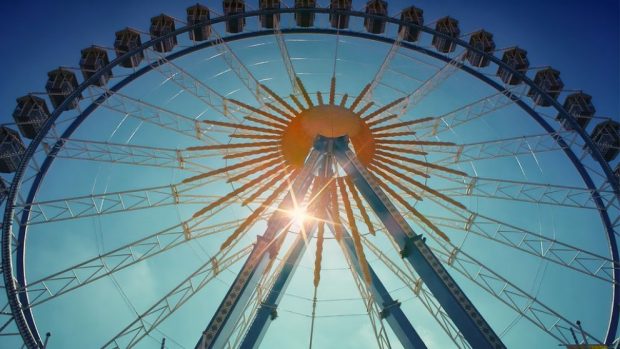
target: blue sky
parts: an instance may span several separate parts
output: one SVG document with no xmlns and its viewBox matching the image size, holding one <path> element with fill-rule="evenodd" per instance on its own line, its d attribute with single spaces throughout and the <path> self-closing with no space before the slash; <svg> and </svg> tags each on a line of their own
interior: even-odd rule
<svg viewBox="0 0 620 349">
<path fill-rule="evenodd" d="M 519 45 L 528 51 L 532 66 L 550 65 L 559 70 L 567 89 L 581 89 L 592 95 L 599 115 L 617 118 L 620 113 L 620 9 L 617 1 L 600 0 L 593 4 L 580 1 L 467 1 L 418 1 L 414 3 L 425 10 L 426 24 L 446 15 L 459 19 L 463 34 L 483 28 L 495 34 L 498 48 Z M 0 5 L 0 30 L 6 34 L 2 49 L 3 82 L 0 86 L 1 121 L 9 123 L 15 98 L 29 92 L 44 92 L 47 71 L 60 66 L 77 67 L 81 48 L 94 44 L 111 47 L 115 31 L 128 26 L 148 30 L 149 17 L 164 12 L 183 19 L 186 7 L 194 1 L 157 1 L 62 2 L 38 1 Z M 29 277 L 35 278 L 134 239 L 127 230 L 142 236 L 173 224 L 195 211 L 197 205 L 181 205 L 178 209 L 162 208 L 124 217 L 113 216 L 32 227 Z M 449 232 L 452 240 L 527 289 L 552 303 L 571 319 L 578 317 L 598 334 L 607 320 L 608 290 L 599 283 L 508 249 L 501 249 L 480 238 L 462 236 L 457 230 Z M 94 341 L 97 345 L 133 317 L 110 279 L 84 288 L 71 297 L 47 303 L 36 310 L 42 332 L 50 328 L 54 335 L 50 348 L 87 347 Z M 315 347 L 375 347 L 366 318 L 360 315 L 362 307 L 339 249 L 333 243 L 326 246 L 327 261 L 320 293 L 328 305 L 319 307 L 320 319 Z M 40 195 L 46 199 L 178 182 L 188 176 L 187 172 L 125 167 L 58 159 Z M 605 243 L 596 214 L 569 209 L 462 198 L 468 207 L 540 233 L 557 235 L 559 239 L 605 254 Z M 135 307 L 142 310 L 216 251 L 222 236 L 195 243 L 156 260 L 119 273 L 117 279 Z M 282 315 L 265 338 L 265 348 L 307 346 L 309 318 L 294 314 L 309 312 L 307 298 L 312 292 L 307 277 L 312 271 L 314 247 L 310 246 L 298 274 L 281 305 Z M 582 185 L 564 156 L 556 152 L 536 158 L 509 159 L 462 168 L 469 173 L 519 180 Z M 99 110 L 75 137 L 179 148 L 195 145 L 192 140 L 174 136 L 131 120 L 121 124 L 111 113 Z M 162 331 L 189 348 L 195 340 L 195 333 L 206 325 L 210 313 L 233 278 L 235 266 L 162 327 Z M 354 95 L 373 74 L 389 46 L 351 39 L 341 46 L 339 68 L 341 88 Z M 331 70 L 334 38 L 317 36 L 306 42 L 295 42 L 302 37 L 291 36 L 288 45 L 292 57 L 310 57 L 295 61 L 295 71 L 310 73 L 304 78 L 309 90 L 325 89 Z M 413 117 L 437 115 L 492 93 L 489 88 L 475 85 L 475 79 L 458 73 L 410 112 Z M 515 322 L 504 337 L 514 348 L 558 344 L 548 338 L 524 337 L 533 327 L 457 276 L 483 313 L 489 314 L 499 333 Z M 540 132 L 540 128 L 514 108 L 508 108 L 494 118 L 440 138 L 460 143 Z M 284 90 L 287 80 L 277 73 L 279 56 L 271 38 L 259 38 L 231 44 L 245 63 L 270 62 L 251 66 L 256 77 L 272 78 L 268 83 Z M 169 100 L 167 107 L 196 117 L 205 109 L 186 95 L 176 98 L 174 85 L 161 84 L 161 76 L 153 73 L 122 91 L 149 101 Z M 377 266 L 389 289 L 393 291 L 429 345 L 448 346 L 420 305 L 384 267 Z M 220 92 L 230 92 L 235 86 L 229 74 L 218 75 L 226 69 L 223 61 L 212 58 L 214 51 L 206 50 L 178 60 L 191 72 L 205 76 Z M 414 65 L 401 55 L 394 60 L 394 67 L 423 76 L 431 71 Z M 217 220 L 240 218 L 246 213 L 229 209 Z M 432 214 L 444 214 L 438 206 L 425 202 L 420 208 Z M 395 14 L 409 2 L 390 2 L 389 14 Z M 227 187 L 213 186 L 201 194 L 221 195 Z M 383 104 L 393 98 L 389 90 L 376 90 Z M 232 97 L 250 101 L 250 93 L 238 91 Z M 376 244 L 387 249 L 390 241 L 377 237 Z M 220 2 L 211 2 L 206 4 L 221 13 Z M 249 245 L 255 236 L 251 234 L 242 241 Z M 354 1 L 354 7 L 361 8 L 362 2 Z M 545 282 L 536 282 L 541 273 Z M 142 346 L 155 345 L 153 339 Z M 180 347 L 169 341 L 170 348 Z M 573 282 L 581 287 L 571 289 Z M 261 226 L 251 232 L 258 234 Z"/>
</svg>

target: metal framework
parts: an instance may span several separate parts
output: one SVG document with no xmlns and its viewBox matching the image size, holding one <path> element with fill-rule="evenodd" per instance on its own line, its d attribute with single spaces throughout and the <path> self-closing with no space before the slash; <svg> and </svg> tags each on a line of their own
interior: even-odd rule
<svg viewBox="0 0 620 349">
<path fill-rule="evenodd" d="M 136 109 L 124 109 L 126 104 L 108 104 L 112 97 L 124 98 L 119 91 L 132 81 L 159 67 L 171 68 L 170 61 L 206 47 L 214 46 L 221 50 L 227 62 L 256 96 L 259 103 L 263 100 L 260 86 L 225 43 L 230 41 L 265 35 L 273 35 L 273 31 L 259 31 L 221 37 L 216 33 L 217 38 L 173 53 L 139 69 L 113 87 L 104 91 L 91 105 L 84 109 L 46 153 L 46 158 L 38 168 L 25 203 L 17 203 L 18 190 L 33 157 L 62 111 L 77 100 L 82 92 L 124 60 L 171 37 L 200 27 L 206 24 L 214 24 L 229 20 L 263 15 L 302 12 L 345 15 L 386 21 L 391 24 L 408 25 L 426 33 L 453 40 L 457 45 L 481 54 L 498 66 L 510 71 L 524 81 L 526 85 L 538 93 L 563 116 L 586 146 L 606 177 L 609 188 L 608 193 L 601 193 L 592 179 L 588 170 L 582 163 L 562 134 L 555 131 L 542 116 L 521 100 L 521 93 L 515 93 L 474 69 L 455 62 L 452 58 L 398 39 L 351 31 L 319 28 L 308 28 L 278 29 L 278 33 L 314 33 L 346 35 L 379 41 L 417 51 L 446 62 L 444 72 L 457 67 L 501 92 L 501 97 L 507 97 L 529 114 L 553 139 L 557 147 L 564 151 L 583 179 L 587 187 L 577 194 L 585 193 L 589 196 L 583 206 L 590 205 L 598 210 L 605 228 L 609 243 L 611 268 L 607 269 L 606 275 L 612 283 L 613 294 L 612 301 L 616 305 L 620 297 L 620 290 L 616 283 L 620 280 L 619 262 L 614 225 L 607 212 L 609 204 L 620 197 L 619 186 L 611 169 L 594 144 L 572 115 L 568 114 L 560 104 L 520 71 L 516 71 L 497 58 L 459 39 L 454 39 L 432 29 L 388 17 L 354 11 L 320 8 L 282 8 L 246 12 L 216 18 L 197 24 L 178 29 L 149 41 L 117 58 L 86 80 L 59 105 L 26 150 L 8 193 L 2 230 L 2 269 L 8 302 L 12 317 L 1 328 L 6 327 L 9 322 L 14 321 L 27 348 L 42 348 L 43 343 L 31 311 L 32 306 L 41 302 L 37 297 L 30 299 L 25 270 L 25 254 L 28 225 L 36 221 L 35 199 L 40 186 L 54 159 L 62 156 L 63 151 L 70 151 L 67 141 L 84 120 L 99 106 L 106 106 L 127 114 L 137 114 Z M 450 317 L 457 320 L 455 324 L 466 339 L 475 347 L 501 347 L 501 342 L 489 328 L 478 324 L 479 315 L 463 296 L 431 251 L 417 235 L 413 233 L 372 180 L 356 162 L 341 141 L 337 146 L 336 155 L 340 163 L 354 179 L 356 185 L 375 211 L 382 213 L 387 229 L 401 249 L 405 258 L 409 261 L 420 275 Z M 148 106 L 138 111 L 147 115 L 143 120 L 192 137 L 201 138 L 200 128 L 182 116 L 177 115 L 173 118 L 164 110 L 154 111 Z M 258 243 L 246 263 L 254 275 L 259 275 L 261 270 L 256 265 L 266 266 L 265 243 Z M 138 156 L 146 155 L 128 152 L 126 148 L 106 148 L 101 152 L 107 156 L 114 154 L 122 158 L 108 158 L 109 161 L 128 161 L 144 165 Z M 619 310 L 615 306 L 611 312 L 605 343 L 611 343 L 617 329 Z M 186 163 L 175 151 L 176 157 L 160 158 L 161 154 L 148 153 L 145 161 L 161 161 L 183 167 Z M 197 346 L 207 343 L 215 343 L 217 339 L 231 333 L 232 329 L 217 329 L 213 333 L 224 333 L 207 338 L 208 330 Z M 453 161 L 467 161 L 475 158 L 465 153 L 466 147 L 454 151 Z M 17 209 L 21 209 L 19 230 L 16 235 L 11 224 Z M 92 154 L 94 148 L 74 148 L 78 155 L 89 154 L 89 159 L 100 159 Z M 480 189 L 477 179 L 472 179 L 472 185 L 467 185 L 470 193 Z M 273 225 L 275 230 L 268 230 L 266 244 L 273 239 L 275 232 L 282 227 Z M 438 121 L 431 134 L 439 132 L 438 127 L 450 127 L 449 123 Z M 231 311 L 229 316 L 233 324 L 237 323 L 239 313 Z M 555 204 L 559 203 L 546 192 L 536 199 L 546 198 Z M 68 204 L 62 214 L 76 215 Z M 375 297 L 380 284 L 377 278 L 373 283 Z M 487 151 L 482 145 L 476 145 L 479 155 Z M 573 194 L 568 193 L 565 199 L 573 204 Z M 247 296 L 235 295 L 234 299 L 248 300 Z M 13 268 L 13 249 L 16 249 L 16 264 Z M 240 275 L 239 282 L 247 282 L 247 276 Z M 122 209 L 127 210 L 127 206 L 119 199 Z M 453 255 L 449 254 L 447 261 L 450 266 Z M 163 166 L 163 162 L 155 162 L 154 166 Z M 404 324 L 398 321 L 394 324 L 387 321 L 393 326 Z M 299 191 L 303 191 L 304 184 L 299 184 Z M 530 153 L 534 152 L 528 143 L 527 148 Z M 612 196 L 606 203 L 602 198 Z M 140 322 L 143 329 L 149 324 Z M 183 236 L 187 239 L 187 232 L 183 229 Z M 350 245 L 345 244 L 352 256 Z M 472 114 L 467 114 L 466 119 L 470 119 Z M 97 208 L 92 206 L 86 212 Z M 46 286 L 44 293 L 49 292 Z M 510 156 L 517 154 L 513 151 Z"/>
</svg>

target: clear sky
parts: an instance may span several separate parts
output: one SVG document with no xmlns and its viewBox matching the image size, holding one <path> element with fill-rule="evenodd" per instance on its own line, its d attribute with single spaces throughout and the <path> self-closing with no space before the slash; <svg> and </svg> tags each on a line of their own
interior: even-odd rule
<svg viewBox="0 0 620 349">
<path fill-rule="evenodd" d="M 426 24 L 448 15 L 459 19 L 462 35 L 483 28 L 494 33 L 498 49 L 518 45 L 527 50 L 532 67 L 551 65 L 560 71 L 567 90 L 581 90 L 592 95 L 599 116 L 620 118 L 620 5 L 614 0 L 582 1 L 493 1 L 425 0 L 412 3 L 424 9 Z M 78 67 L 80 49 L 95 44 L 111 48 L 115 31 L 128 26 L 148 31 L 149 18 L 162 12 L 184 19 L 185 9 L 195 1 L 65 1 L 0 2 L 0 31 L 4 34 L 0 61 L 4 71 L 0 91 L 0 122 L 10 122 L 16 98 L 29 92 L 44 92 L 47 71 L 60 66 Z M 133 318 L 132 307 L 142 311 L 217 251 L 222 235 L 184 246 L 171 253 L 117 274 L 117 280 L 130 301 L 124 300 L 111 279 L 92 284 L 79 291 L 35 308 L 40 330 L 53 332 L 50 348 L 96 348 Z M 179 222 L 200 207 L 194 204 L 145 210 L 130 214 L 38 225 L 31 228 L 32 248 L 28 254 L 29 279 L 40 277 L 134 239 L 134 233 L 141 237 Z M 461 234 L 458 228 L 445 228 L 454 242 L 563 313 L 570 320 L 581 319 L 590 331 L 600 337 L 607 320 L 609 305 L 609 285 L 480 239 Z M 375 348 L 374 338 L 340 251 L 333 242 L 326 245 L 326 259 L 318 313 L 315 348 Z M 608 252 L 596 211 L 524 204 L 462 197 L 463 201 L 473 210 L 607 256 Z M 60 159 L 51 171 L 40 194 L 41 200 L 175 183 L 192 174 L 186 171 L 136 168 Z M 314 248 L 312 244 L 281 305 L 280 317 L 265 338 L 264 347 L 308 347 L 312 267 Z M 459 169 L 481 176 L 583 186 L 563 154 L 556 152 L 532 157 L 459 165 Z M 169 320 L 141 348 L 155 347 L 157 339 L 168 335 L 170 348 L 192 347 L 233 278 L 238 265 L 227 271 Z M 125 123 L 113 113 L 100 110 L 77 132 L 77 138 L 183 149 L 196 141 L 181 137 L 130 120 Z M 525 335 L 537 330 L 458 275 L 468 294 L 512 348 L 552 347 L 558 343 L 551 338 Z M 296 68 L 311 91 L 326 88 L 334 52 L 333 37 L 292 35 L 287 43 Z M 339 92 L 357 93 L 377 69 L 390 46 L 348 38 L 339 50 Z M 515 108 L 507 108 L 496 116 L 441 136 L 440 140 L 462 143 L 540 133 L 541 129 Z M 440 115 L 493 92 L 460 72 L 411 111 L 410 117 Z M 258 38 L 230 44 L 256 76 L 282 90 L 286 83 L 273 38 Z M 194 117 L 203 117 L 204 107 L 184 94 L 178 97 L 174 86 L 163 83 L 161 75 L 151 73 L 122 92 Z M 214 57 L 212 48 L 180 59 L 179 63 L 214 86 L 219 91 L 251 103 L 251 95 L 232 80 L 223 61 Z M 419 303 L 385 267 L 377 266 L 377 270 L 429 345 L 447 349 L 450 345 Z M 431 70 L 398 55 L 393 66 L 414 75 L 427 76 Z M 243 217 L 250 211 L 228 209 L 211 223 Z M 436 204 L 420 203 L 421 210 L 430 215 L 447 216 Z M 199 195 L 222 195 L 228 187 L 214 184 Z M 388 89 L 377 89 L 377 98 L 384 104 L 394 98 Z M 389 13 L 394 15 L 410 2 L 390 1 Z M 261 229 L 260 224 L 239 245 L 250 244 Z M 391 248 L 387 239 L 378 237 L 374 242 L 383 248 Z M 206 5 L 221 13 L 221 3 L 207 1 Z M 450 184 L 437 179 L 436 186 L 448 190 Z M 411 55 L 436 66 L 442 63 Z M 207 166 L 222 165 L 218 160 L 208 160 Z M 354 0 L 354 8 L 362 8 L 364 3 Z"/>
</svg>

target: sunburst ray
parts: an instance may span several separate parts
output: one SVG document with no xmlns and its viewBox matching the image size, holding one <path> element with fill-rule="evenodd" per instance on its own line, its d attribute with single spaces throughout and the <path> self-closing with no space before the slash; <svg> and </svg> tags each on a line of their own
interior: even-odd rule
<svg viewBox="0 0 620 349">
<path fill-rule="evenodd" d="M 258 187 L 256 191 L 242 201 L 242 206 L 247 206 L 255 201 L 259 196 L 263 194 L 267 191 L 274 185 L 287 175 L 287 173 L 286 172 L 282 172 L 277 175 L 270 180 L 264 183 L 259 187 Z"/>
<path fill-rule="evenodd" d="M 230 99 L 226 101 L 229 101 L 247 110 L 255 113 L 282 124 L 287 125 L 288 124 L 288 120 L 279 117 L 258 108 L 251 106 L 247 104 L 233 99 Z"/>
<path fill-rule="evenodd" d="M 421 118 L 402 122 L 394 123 L 384 126 L 375 128 L 371 128 L 371 131 L 375 132 L 379 132 L 388 130 L 396 128 L 411 126 L 416 124 L 434 120 L 434 118 L 432 117 L 424 117 L 426 118 Z"/>
<path fill-rule="evenodd" d="M 314 105 L 303 83 L 299 77 L 296 77 L 296 80 L 303 97 L 307 104 L 309 108 L 313 107 Z"/>
<path fill-rule="evenodd" d="M 264 147 L 252 150 L 246 151 L 230 154 L 223 156 L 223 159 L 232 159 L 250 156 L 262 154 L 272 153 L 277 151 L 281 151 L 279 146 L 275 146 L 273 147 Z"/>
<path fill-rule="evenodd" d="M 416 134 L 416 132 L 412 131 L 403 131 L 401 132 L 391 132 L 379 133 L 375 133 L 372 135 L 376 138 L 386 138 L 397 137 L 408 136 L 412 136 Z"/>
<path fill-rule="evenodd" d="M 371 120 L 375 117 L 381 114 L 395 106 L 403 102 L 406 98 L 407 97 L 403 97 L 395 100 L 389 103 L 367 115 L 362 118 L 362 120 L 367 121 Z"/>
<path fill-rule="evenodd" d="M 424 161 L 422 161 L 399 155 L 385 152 L 381 151 L 377 151 L 376 153 L 387 157 L 391 157 L 398 160 L 411 163 L 422 167 L 426 167 L 445 172 L 462 176 L 466 176 L 466 173 L 443 166 Z"/>
<path fill-rule="evenodd" d="M 186 148 L 187 151 L 200 151 L 217 150 L 232 149 L 251 148 L 269 146 L 279 145 L 279 142 L 275 141 L 270 141 L 266 142 L 260 142 L 242 143 L 220 144 L 213 145 L 195 146 Z"/>
<path fill-rule="evenodd" d="M 408 194 L 413 198 L 418 201 L 422 201 L 422 197 L 417 193 L 386 173 L 382 170 L 371 164 L 367 167 L 374 173 L 377 174 L 385 179 L 404 192 Z"/>
<path fill-rule="evenodd" d="M 188 183 L 215 175 L 249 166 L 276 159 L 280 157 L 277 153 L 273 153 L 261 157 L 249 160 L 232 165 L 213 170 L 208 172 L 187 178 L 182 181 L 184 183 Z"/>
<path fill-rule="evenodd" d="M 379 144 L 375 145 L 375 148 L 378 149 L 385 151 L 398 152 L 415 155 L 419 155 L 421 156 L 428 155 L 428 152 L 424 151 L 405 148 L 399 148 L 387 146 Z"/>
<path fill-rule="evenodd" d="M 368 213 L 358 192 L 353 182 L 349 176 L 345 176 L 344 178 L 346 186 L 351 193 L 357 208 L 361 215 L 368 229 L 368 232 L 372 235 L 376 235 L 376 231 Z"/>
<path fill-rule="evenodd" d="M 345 212 L 353 241 L 358 261 L 360 265 L 366 284 L 370 286 L 371 280 L 371 276 L 369 270 L 368 264 L 362 244 L 360 235 L 353 212 L 344 181 L 340 176 L 337 181 L 337 184 L 340 190 L 340 194 L 342 199 Z"/>
<path fill-rule="evenodd" d="M 451 239 L 440 229 L 429 220 L 410 204 L 400 195 L 385 183 L 379 180 L 375 177 L 376 182 L 378 183 L 380 187 L 384 190 L 393 198 L 409 211 L 418 219 L 442 238 L 447 241 Z"/>
<path fill-rule="evenodd" d="M 268 121 L 263 119 L 257 118 L 250 116 L 245 116 L 244 119 L 259 124 L 281 130 L 285 130 L 287 126 L 285 126 L 280 123 L 276 123 Z"/>
<path fill-rule="evenodd" d="M 193 219 L 204 214 L 219 206 L 251 188 L 273 175 L 284 171 L 286 168 L 278 166 L 270 170 L 251 180 L 240 187 L 232 191 L 211 203 L 193 214 Z"/>
<path fill-rule="evenodd" d="M 280 108 L 271 103 L 265 103 L 265 107 L 266 106 L 273 111 L 282 116 L 288 119 L 289 120 L 291 120 L 295 117 L 291 115 L 286 111 Z"/>
<path fill-rule="evenodd" d="M 362 90 L 358 96 L 357 96 L 353 102 L 349 107 L 349 110 L 355 112 L 355 110 L 359 104 L 363 99 L 370 88 L 371 86 L 371 84 L 367 84 Z"/>
<path fill-rule="evenodd" d="M 274 202 L 289 186 L 288 180 L 284 180 L 279 186 L 274 189 L 270 195 L 266 198 L 264 202 L 253 211 L 227 238 L 220 246 L 220 250 L 223 250 L 227 247 L 233 242 L 243 233 L 250 227 L 251 227 L 264 211 L 271 207 Z M 289 177 L 289 180 L 293 175 L 292 173 Z"/>
<path fill-rule="evenodd" d="M 281 130 L 272 129 L 259 127 L 242 124 L 210 120 L 202 120 L 203 123 L 216 126 L 220 126 L 230 128 L 237 129 L 241 129 L 245 130 L 258 132 L 272 134 L 281 134 Z"/>
<path fill-rule="evenodd" d="M 431 178 L 429 177 L 431 176 L 426 173 L 411 167 L 404 165 L 385 157 L 380 156 L 382 155 L 375 154 L 375 158 L 372 163 L 373 164 L 377 165 L 383 163 L 388 164 L 392 166 L 413 174 L 426 178 Z"/>
<path fill-rule="evenodd" d="M 368 127 L 372 127 L 391 120 L 398 118 L 398 115 L 396 114 L 391 114 L 381 118 L 380 118 L 372 122 L 368 122 L 366 123 Z"/>
<path fill-rule="evenodd" d="M 301 111 L 303 111 L 307 109 L 295 95 L 291 94 L 290 97 L 293 102 L 300 110 Z"/>
<path fill-rule="evenodd" d="M 336 78 L 334 77 L 332 77 L 330 81 L 330 85 L 329 102 L 330 105 L 334 105 L 335 103 L 335 98 L 336 82 Z"/>
<path fill-rule="evenodd" d="M 278 157 L 273 160 L 261 163 L 256 166 L 249 169 L 241 172 L 230 177 L 227 181 L 227 183 L 235 182 L 239 180 L 247 177 L 262 171 L 275 165 L 283 165 L 284 163 L 281 157 Z"/>
<path fill-rule="evenodd" d="M 245 139 L 255 139 L 259 140 L 270 139 L 281 139 L 281 135 L 273 135 L 253 134 L 242 134 L 235 133 L 228 136 L 232 138 Z"/>
<path fill-rule="evenodd" d="M 277 94 L 265 85 L 260 83 L 260 87 L 264 90 L 281 105 L 286 109 L 290 111 L 293 115 L 295 115 L 299 113 L 299 111 L 293 107 Z"/>
</svg>

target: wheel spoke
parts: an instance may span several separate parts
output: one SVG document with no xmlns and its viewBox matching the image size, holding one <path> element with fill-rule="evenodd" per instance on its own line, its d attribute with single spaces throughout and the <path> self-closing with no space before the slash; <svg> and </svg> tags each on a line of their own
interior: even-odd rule
<svg viewBox="0 0 620 349">
<path fill-rule="evenodd" d="M 514 158 L 524 155 L 531 155 L 546 152 L 558 151 L 564 149 L 556 142 L 555 137 L 562 137 L 569 147 L 578 146 L 578 138 L 575 133 L 566 131 L 560 131 L 550 134 L 540 134 L 506 138 L 458 145 L 427 145 L 430 147 L 426 151 L 438 154 L 444 154 L 447 156 L 438 160 L 434 163 L 445 164 L 452 164 L 485 160 L 510 157 Z"/>
<path fill-rule="evenodd" d="M 189 157 L 184 150 L 157 147 L 126 144 L 88 140 L 68 139 L 60 139 L 63 145 L 61 150 L 56 154 L 56 158 L 83 160 L 131 165 L 178 169 L 194 172 L 200 172 L 209 171 L 209 167 L 193 161 Z M 58 139 L 47 138 L 48 141 L 55 143 Z"/>
<path fill-rule="evenodd" d="M 482 289 L 528 320 L 554 338 L 564 344 L 568 344 L 572 342 L 570 331 L 571 327 L 574 331 L 580 331 L 579 327 L 545 304 L 535 297 L 521 289 L 501 275 L 491 269 L 451 243 L 442 239 L 436 239 L 433 235 L 429 234 L 442 248 L 432 249 L 441 261 L 470 280 Z M 584 332 L 592 342 L 600 343 L 601 341 L 588 333 Z"/>
<path fill-rule="evenodd" d="M 200 226 L 208 217 L 204 217 L 199 220 L 190 220 L 162 230 L 143 238 L 139 239 L 115 249 L 29 283 L 26 287 L 19 287 L 16 292 L 21 293 L 27 292 L 30 298 L 30 307 L 33 307 L 70 292 L 132 265 L 142 262 L 161 253 L 172 249 L 193 239 L 230 231 L 242 221 L 236 220 L 209 226 Z"/>
<path fill-rule="evenodd" d="M 448 181 L 459 184 L 459 186 L 451 187 L 438 190 L 444 194 L 452 197 L 457 196 L 470 196 L 484 198 L 500 199 L 575 208 L 598 209 L 593 199 L 594 191 L 588 188 L 522 181 L 517 181 L 483 177 L 469 176 L 458 178 L 438 175 Z M 614 200 L 615 196 L 613 192 L 609 190 L 597 191 L 608 206 L 617 205 Z"/>
<path fill-rule="evenodd" d="M 250 253 L 252 246 L 248 246 L 227 257 L 230 248 L 219 252 L 208 261 L 202 265 L 179 284 L 122 330 L 101 348 L 130 348 L 134 346 L 177 310 L 199 291 L 218 275 L 221 270 L 225 270 Z"/>
</svg>

